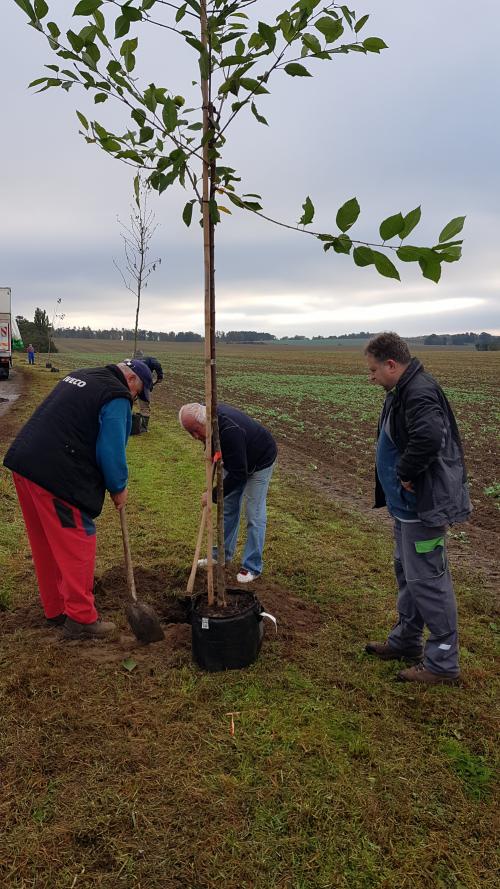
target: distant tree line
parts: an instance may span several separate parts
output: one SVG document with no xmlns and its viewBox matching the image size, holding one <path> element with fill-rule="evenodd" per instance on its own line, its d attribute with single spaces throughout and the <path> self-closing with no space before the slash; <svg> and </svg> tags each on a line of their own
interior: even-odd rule
<svg viewBox="0 0 500 889">
<path fill-rule="evenodd" d="M 492 343 L 498 338 L 486 332 L 477 333 L 473 332 L 467 332 L 456 334 L 444 334 L 440 335 L 434 334 L 429 335 L 423 338 L 424 345 L 435 346 L 442 346 L 451 345 L 456 346 L 473 344 L 480 349 L 487 348 L 487 344 Z"/>
<path fill-rule="evenodd" d="M 34 314 L 34 318 L 32 322 L 20 315 L 16 317 L 22 339 L 25 346 L 32 344 L 37 352 L 49 352 L 50 323 L 47 312 L 37 307 Z M 58 351 L 52 339 L 50 339 L 50 351 L 54 353 Z"/>
<path fill-rule="evenodd" d="M 70 328 L 58 328 L 54 331 L 56 336 L 62 338 L 127 341 L 134 341 L 134 330 L 121 328 L 99 329 L 94 330 L 88 326 L 77 327 L 77 325 Z M 175 341 L 190 341 L 199 342 L 203 341 L 203 336 L 192 331 L 170 332 L 155 331 L 143 329 L 138 329 L 138 341 L 162 342 Z"/>
<path fill-rule="evenodd" d="M 376 335 L 376 332 L 362 331 L 336 335 L 306 337 L 302 334 L 279 337 L 267 332 L 248 330 L 232 330 L 227 332 L 216 331 L 217 342 L 227 344 L 297 342 L 341 342 L 351 340 L 367 340 Z M 429 346 L 453 346 L 474 345 L 478 351 L 500 351 L 500 337 L 484 332 L 478 333 L 472 332 L 451 334 L 432 334 L 407 338 L 411 343 Z M 59 338 L 128 341 L 134 341 L 134 329 L 114 328 L 94 329 L 88 326 L 57 327 L 53 334 Z M 26 344 L 31 342 L 38 351 L 47 351 L 50 324 L 47 311 L 37 308 L 32 323 L 21 316 L 17 317 L 22 338 Z M 138 329 L 138 340 L 144 342 L 202 342 L 204 337 L 192 331 L 168 332 L 143 329 Z M 52 340 L 51 351 L 57 351 Z"/>
</svg>

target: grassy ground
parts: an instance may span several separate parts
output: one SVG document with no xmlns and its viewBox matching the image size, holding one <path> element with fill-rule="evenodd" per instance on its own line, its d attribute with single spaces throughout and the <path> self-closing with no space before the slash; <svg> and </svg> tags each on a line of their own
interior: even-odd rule
<svg viewBox="0 0 500 889">
<path fill-rule="evenodd" d="M 276 585 L 274 601 L 302 600 L 312 633 L 291 641 L 267 634 L 260 660 L 245 672 L 203 675 L 191 664 L 188 651 L 181 648 L 173 658 L 161 646 L 140 655 L 134 650 L 106 663 L 102 646 L 58 644 L 54 636 L 25 622 L 23 608 L 38 608 L 27 544 L 8 472 L 0 472 L 2 594 L 14 613 L 5 613 L 5 632 L 0 636 L 0 884 L 8 889 L 494 889 L 499 864 L 495 851 L 495 742 L 497 725 L 493 659 L 498 620 L 494 617 L 494 592 L 471 559 L 454 571 L 461 615 L 463 685 L 456 689 L 418 689 L 393 682 L 398 666 L 374 662 L 361 653 L 367 638 L 381 638 L 391 621 L 394 605 L 390 539 L 386 524 L 374 521 L 366 510 L 305 485 L 282 460 L 270 491 L 266 574 Z M 186 580 L 199 518 L 203 474 L 200 446 L 181 431 L 167 391 L 156 393 L 151 434 L 130 440 L 130 524 L 136 565 L 166 579 Z M 168 374 L 175 378 L 175 404 L 200 396 L 200 353 L 191 347 L 166 351 Z M 315 390 L 317 376 L 341 375 L 334 358 L 304 352 L 273 371 L 286 378 L 291 371 L 303 377 L 305 397 Z M 98 524 L 98 576 L 122 565 L 118 518 L 108 504 Z M 55 377 L 37 366 L 26 397 L 12 408 L 0 434 L 4 444 L 51 386 Z M 234 350 L 221 359 L 226 399 L 234 377 L 239 387 L 248 373 L 265 374 L 268 354 Z M 56 358 L 62 371 L 84 364 L 95 365 L 120 354 L 110 351 L 74 354 L 81 346 Z M 105 612 L 126 626 L 118 604 L 107 600 Z M 433 353 L 433 361 L 446 367 L 446 353 Z M 122 665 L 129 653 L 137 665 L 130 671 Z M 229 713 L 235 711 L 235 734 L 231 737 Z M 263 393 L 262 408 L 276 396 Z M 374 413 L 378 397 L 370 390 Z"/>
</svg>

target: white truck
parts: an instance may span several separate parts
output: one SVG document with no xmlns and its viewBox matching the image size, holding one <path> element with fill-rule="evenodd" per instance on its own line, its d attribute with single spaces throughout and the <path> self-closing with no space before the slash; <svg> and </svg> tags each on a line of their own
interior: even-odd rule
<svg viewBox="0 0 500 889">
<path fill-rule="evenodd" d="M 11 313 L 11 289 L 7 287 L 0 287 L 0 379 L 8 379 L 12 362 L 12 348 L 22 348 L 22 342 L 17 324 Z"/>
</svg>

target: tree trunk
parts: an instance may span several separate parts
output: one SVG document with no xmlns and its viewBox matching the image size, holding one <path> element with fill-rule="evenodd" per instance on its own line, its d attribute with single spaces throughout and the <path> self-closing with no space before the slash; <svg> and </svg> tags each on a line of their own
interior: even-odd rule
<svg viewBox="0 0 500 889">
<path fill-rule="evenodd" d="M 208 137 L 210 127 L 209 110 L 210 102 L 208 78 L 202 75 L 201 80 L 204 140 L 203 151 L 203 171 L 202 211 L 204 254 L 205 331 L 204 353 L 205 363 L 205 389 L 206 423 L 205 458 L 207 501 L 207 591 L 209 604 L 214 604 L 213 561 L 212 555 L 213 545 L 212 486 L 212 412 L 213 398 L 212 394 L 211 349 L 212 299 L 211 287 L 212 283 L 211 244 L 210 195 L 210 167 Z M 206 0 L 201 0 L 200 7 L 201 42 L 208 52 L 208 45 Z"/>
</svg>

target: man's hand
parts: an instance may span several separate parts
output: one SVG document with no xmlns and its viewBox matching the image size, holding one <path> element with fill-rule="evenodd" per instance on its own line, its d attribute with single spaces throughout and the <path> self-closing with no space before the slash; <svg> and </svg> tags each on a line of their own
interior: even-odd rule
<svg viewBox="0 0 500 889">
<path fill-rule="evenodd" d="M 407 491 L 415 494 L 415 490 L 412 482 L 410 481 L 406 481 L 400 480 L 401 486 Z"/>
<path fill-rule="evenodd" d="M 201 504 L 202 508 L 206 507 L 208 502 L 208 495 L 206 490 L 202 495 L 201 498 Z"/>
<path fill-rule="evenodd" d="M 114 493 L 110 493 L 110 496 L 113 501 L 115 506 L 118 511 L 124 508 L 126 504 L 128 496 L 128 489 L 126 486 L 122 491 Z"/>
</svg>

